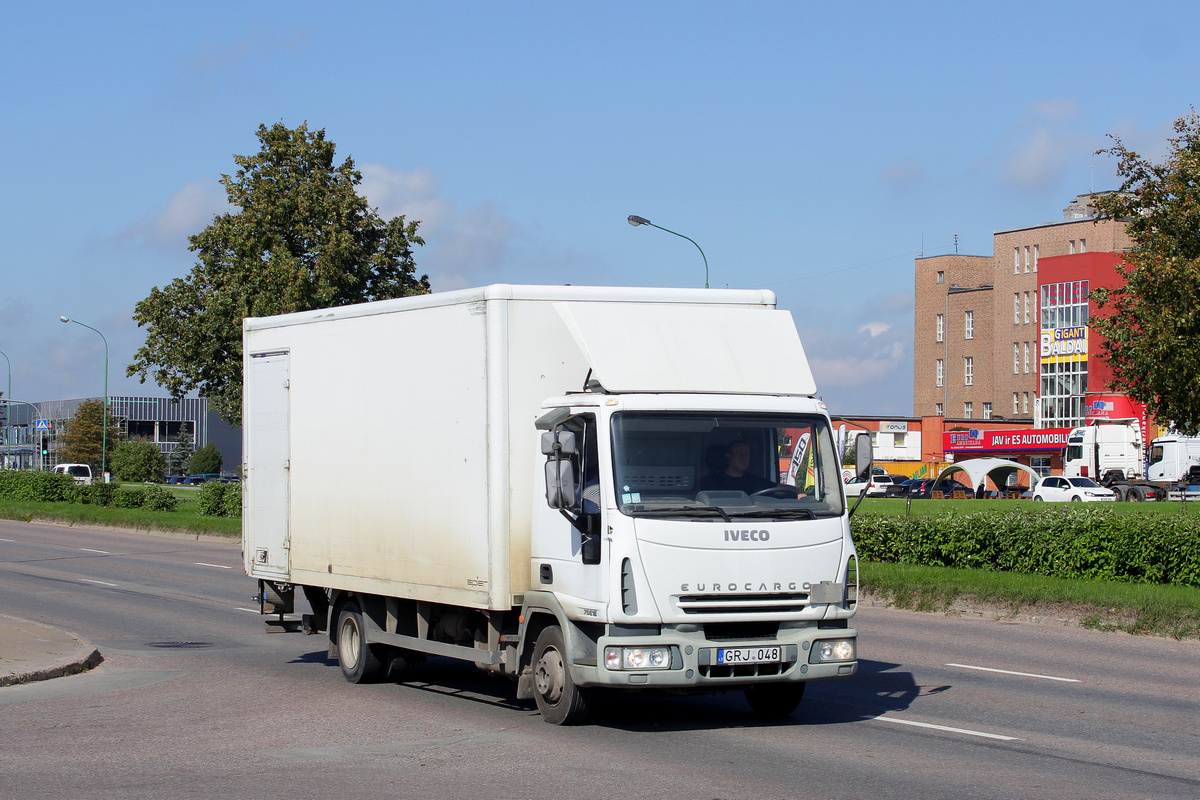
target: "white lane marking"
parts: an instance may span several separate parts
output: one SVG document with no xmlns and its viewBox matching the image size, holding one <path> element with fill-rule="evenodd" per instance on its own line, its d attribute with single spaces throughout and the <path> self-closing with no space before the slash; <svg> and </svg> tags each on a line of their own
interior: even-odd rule
<svg viewBox="0 0 1200 800">
<path fill-rule="evenodd" d="M 210 567 L 224 569 L 233 569 L 230 566 L 220 565 L 202 562 L 194 562 L 193 561 L 194 565 Z"/>
<path fill-rule="evenodd" d="M 961 734 L 1006 741 L 1019 741 L 1019 737 L 1014 737 L 946 726 L 901 719 L 879 715 L 880 716 L 863 716 L 862 719 L 884 721 L 900 724 Z"/>
<path fill-rule="evenodd" d="M 259 614 L 261 612 L 257 609 L 253 609 L 241 607 L 235 607 L 235 610 L 245 611 L 251 613 Z"/>
<path fill-rule="evenodd" d="M 101 550 L 86 548 L 80 548 L 80 550 L 84 552 L 88 552 L 100 554 L 112 554 L 108 551 Z"/>
<path fill-rule="evenodd" d="M 5 538 L 0 538 L 0 542 L 16 543 L 15 542 L 15 540 L 13 540 Z"/>
<path fill-rule="evenodd" d="M 97 580 L 85 579 L 79 579 L 81 582 L 85 582 L 100 585 L 112 587 L 117 587 L 119 584 L 110 583 L 102 581 Z"/>
<path fill-rule="evenodd" d="M 949 663 L 944 666 L 976 670 L 1018 676 L 1035 678 L 1065 682 L 1081 682 L 1077 679 L 1073 679 L 1061 677 L 1014 671 L 970 665 Z"/>
</svg>

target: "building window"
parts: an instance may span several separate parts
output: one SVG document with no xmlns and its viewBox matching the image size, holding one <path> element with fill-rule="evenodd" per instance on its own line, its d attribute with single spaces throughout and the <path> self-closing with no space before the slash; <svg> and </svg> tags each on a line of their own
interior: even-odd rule
<svg viewBox="0 0 1200 800">
<path fill-rule="evenodd" d="M 1024 317 L 1023 321 L 1026 325 L 1031 322 L 1031 301 L 1030 294 L 1027 290 L 1024 294 Z"/>
<path fill-rule="evenodd" d="M 967 339 L 973 339 L 973 311 L 965 311 L 964 322 L 965 331 L 964 338 Z"/>
<path fill-rule="evenodd" d="M 1033 271 L 1036 273 L 1038 269 L 1038 263 L 1040 256 L 1040 245 L 1033 245 Z"/>
<path fill-rule="evenodd" d="M 964 402 L 964 419 L 973 419 L 973 402 Z"/>
<path fill-rule="evenodd" d="M 1081 253 L 1087 253 L 1086 239 L 1081 238 L 1079 241 L 1079 245 L 1078 252 Z"/>
<path fill-rule="evenodd" d="M 1025 274 L 1030 272 L 1031 259 L 1031 250 L 1030 246 L 1024 246 L 1024 270 Z"/>
<path fill-rule="evenodd" d="M 938 271 L 936 274 L 936 283 L 941 284 L 945 282 L 945 275 L 944 271 Z"/>
<path fill-rule="evenodd" d="M 1014 274 L 1019 274 L 1020 270 L 1020 248 L 1015 246 L 1014 251 Z"/>
<path fill-rule="evenodd" d="M 1020 324 L 1021 320 L 1020 311 L 1020 293 L 1014 293 L 1014 324 Z"/>
<path fill-rule="evenodd" d="M 1019 413 L 1019 392 L 1013 392 L 1012 397 L 1012 412 L 1014 416 Z"/>
<path fill-rule="evenodd" d="M 964 362 L 964 378 L 965 382 L 964 385 L 969 386 L 973 385 L 973 357 L 965 357 Z"/>
<path fill-rule="evenodd" d="M 937 359 L 936 364 L 936 387 L 942 387 L 944 383 L 944 363 L 943 359 Z"/>
<path fill-rule="evenodd" d="M 1075 240 L 1069 240 L 1069 245 L 1068 254 L 1075 254 L 1076 250 L 1076 245 Z"/>
<path fill-rule="evenodd" d="M 944 342 L 944 315 L 940 313 L 936 315 L 936 342 Z"/>
<path fill-rule="evenodd" d="M 1030 456 L 1030 466 L 1040 477 L 1048 477 L 1051 473 L 1051 456 Z"/>
<path fill-rule="evenodd" d="M 1028 342 L 1023 343 L 1024 351 L 1023 364 L 1024 362 L 1024 373 L 1027 374 L 1030 372 L 1030 343 Z"/>
<path fill-rule="evenodd" d="M 902 448 L 906 447 L 906 434 L 902 433 L 893 433 L 894 441 L 893 448 Z"/>
<path fill-rule="evenodd" d="M 1020 370 L 1020 347 L 1019 343 L 1013 342 L 1013 374 L 1019 374 Z"/>
<path fill-rule="evenodd" d="M 944 415 L 943 403 L 935 403 L 935 415 L 940 417 Z"/>
<path fill-rule="evenodd" d="M 1027 415 L 1029 412 L 1029 393 L 1024 391 L 1022 399 L 1022 413 Z"/>
<path fill-rule="evenodd" d="M 982 405 L 982 418 L 989 421 L 992 417 L 992 402 L 984 402 Z"/>
</svg>

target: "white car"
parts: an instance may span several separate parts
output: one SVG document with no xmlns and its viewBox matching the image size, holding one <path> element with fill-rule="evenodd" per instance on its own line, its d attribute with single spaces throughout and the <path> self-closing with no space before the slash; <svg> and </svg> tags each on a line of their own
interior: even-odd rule
<svg viewBox="0 0 1200 800">
<path fill-rule="evenodd" d="M 1049 476 L 1039 480 L 1032 490 L 1034 500 L 1050 502 L 1116 502 L 1117 496 L 1112 490 L 1102 487 L 1093 480 L 1085 477 L 1075 477 Z"/>
<path fill-rule="evenodd" d="M 845 482 L 843 486 L 847 498 L 862 496 L 867 490 L 870 485 L 870 480 L 860 480 L 855 477 Z"/>
<path fill-rule="evenodd" d="M 866 495 L 870 497 L 884 496 L 890 486 L 898 484 L 901 480 L 891 475 L 883 474 L 878 474 L 871 477 L 870 484 L 866 490 Z"/>
</svg>

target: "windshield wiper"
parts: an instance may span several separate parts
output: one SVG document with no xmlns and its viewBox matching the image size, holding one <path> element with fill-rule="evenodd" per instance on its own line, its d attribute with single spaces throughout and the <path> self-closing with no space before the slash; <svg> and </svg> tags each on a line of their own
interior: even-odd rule
<svg viewBox="0 0 1200 800">
<path fill-rule="evenodd" d="M 812 509 L 804 507 L 798 508 L 757 509 L 752 511 L 737 513 L 734 515 L 738 517 L 783 517 L 795 515 L 803 516 L 810 519 L 817 519 L 817 515 Z"/>
<path fill-rule="evenodd" d="M 685 512 L 712 512 L 717 514 L 722 517 L 724 521 L 728 522 L 732 520 L 729 514 L 721 508 L 717 506 L 671 506 L 667 507 L 644 508 L 632 510 L 632 513 L 639 515 L 656 514 L 663 514 Z"/>
</svg>

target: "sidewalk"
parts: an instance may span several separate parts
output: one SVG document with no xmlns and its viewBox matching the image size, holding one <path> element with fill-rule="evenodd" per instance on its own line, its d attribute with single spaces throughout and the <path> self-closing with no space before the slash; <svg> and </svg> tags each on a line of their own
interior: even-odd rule
<svg viewBox="0 0 1200 800">
<path fill-rule="evenodd" d="M 104 658 L 89 641 L 69 632 L 31 621 L 0 615 L 0 687 L 48 679 L 81 672 L 98 665 Z"/>
</svg>

